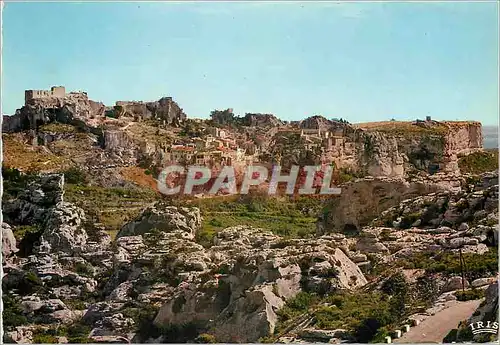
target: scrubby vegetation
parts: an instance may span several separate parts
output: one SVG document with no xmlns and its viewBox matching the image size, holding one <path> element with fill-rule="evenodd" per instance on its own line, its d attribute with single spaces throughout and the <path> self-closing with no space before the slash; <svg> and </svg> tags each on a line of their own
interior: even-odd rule
<svg viewBox="0 0 500 345">
<path fill-rule="evenodd" d="M 92 186 L 77 184 L 67 184 L 65 188 L 65 200 L 74 203 L 83 209 L 89 218 L 94 218 L 96 222 L 104 225 L 107 230 L 114 233 L 125 223 L 135 218 L 142 210 L 147 205 L 154 202 L 157 198 L 157 194 L 150 189 L 145 188 L 141 189 L 109 188 L 105 188 L 98 186 Z"/>
<path fill-rule="evenodd" d="M 16 168 L 24 172 L 54 171 L 70 165 L 70 160 L 66 157 L 58 156 L 49 152 L 43 147 L 34 147 L 25 143 L 27 139 L 15 134 L 2 134 L 3 146 L 3 167 Z"/>
<path fill-rule="evenodd" d="M 422 125 L 421 126 L 417 125 L 412 122 L 400 121 L 383 121 L 379 122 L 373 122 L 356 124 L 356 127 L 358 127 L 368 131 L 373 131 L 382 132 L 395 135 L 400 135 L 404 136 L 414 134 L 445 134 L 449 131 L 448 127 L 443 124 L 436 123 L 436 124 L 426 126 Z"/>
<path fill-rule="evenodd" d="M 3 324 L 3 328 L 8 329 L 22 325 L 27 323 L 27 318 L 23 314 L 23 310 L 18 300 L 14 297 L 10 295 L 4 294 L 2 295 L 3 305 L 2 316 Z"/>
<path fill-rule="evenodd" d="M 394 329 L 404 318 L 423 306 L 430 305 L 437 295 L 438 290 L 435 281 L 426 276 L 419 279 L 413 284 L 409 285 L 402 273 L 396 273 L 386 278 L 383 282 L 380 290 L 348 292 L 344 291 L 331 295 L 320 296 L 316 294 L 301 292 L 294 298 L 288 301 L 284 307 L 278 311 L 279 321 L 274 336 L 264 341 L 271 342 L 292 329 L 298 323 L 307 319 L 312 319 L 311 326 L 320 329 L 332 330 L 337 329 L 347 329 L 353 342 L 383 342 L 385 337 L 389 334 L 389 330 Z"/>
<path fill-rule="evenodd" d="M 199 243 L 209 245 L 214 234 L 227 227 L 239 225 L 246 225 L 266 229 L 286 238 L 304 238 L 313 236 L 316 230 L 317 214 L 322 210 L 322 200 L 304 197 L 294 200 L 288 197 L 279 198 L 270 198 L 263 196 L 247 195 L 249 196 L 232 196 L 217 198 L 194 200 L 189 204 L 200 208 L 203 218 L 202 230 L 197 234 Z"/>
<path fill-rule="evenodd" d="M 388 279 L 384 284 L 382 291 L 359 292 L 340 292 L 336 294 L 322 297 L 318 295 L 304 292 L 299 293 L 296 297 L 288 301 L 284 307 L 278 311 L 279 321 L 275 334 L 276 338 L 285 333 L 299 321 L 308 317 L 313 319 L 311 326 L 321 329 L 331 330 L 338 329 L 347 329 L 353 341 L 358 342 L 383 342 L 389 328 L 412 311 L 412 305 L 416 305 L 422 302 L 412 292 L 410 287 L 401 274 L 396 274 Z"/>
<path fill-rule="evenodd" d="M 445 252 L 437 253 L 431 252 L 420 252 L 400 262 L 403 268 L 413 268 L 424 269 L 430 273 L 461 274 L 461 269 L 459 253 Z M 463 254 L 463 259 L 465 263 L 465 275 L 468 280 L 472 280 L 483 277 L 495 275 L 498 270 L 498 255 L 496 250 L 491 250 L 485 254 L 469 253 Z"/>
<path fill-rule="evenodd" d="M 85 171 L 77 167 L 71 167 L 63 172 L 65 179 L 65 183 L 73 184 L 78 185 L 84 185 L 88 180 Z"/>
<path fill-rule="evenodd" d="M 480 174 L 485 172 L 498 171 L 499 167 L 499 154 L 497 149 L 495 150 L 488 150 L 475 152 L 463 157 L 459 158 L 459 167 L 461 172 L 463 173 Z"/>
<path fill-rule="evenodd" d="M 42 126 L 40 126 L 39 131 L 42 132 L 63 133 L 73 133 L 77 130 L 74 126 L 66 124 L 55 122 L 53 122 Z"/>
<path fill-rule="evenodd" d="M 476 289 L 472 289 L 463 291 L 456 291 L 455 295 L 459 301 L 466 301 L 479 299 L 484 297 L 484 290 L 480 289 Z"/>
<path fill-rule="evenodd" d="M 6 167 L 5 165 L 2 165 L 3 190 L 3 194 L 2 196 L 3 200 L 11 198 L 15 198 L 20 192 L 24 190 L 28 183 L 36 178 L 36 174 L 30 173 L 24 173 L 17 169 L 13 168 Z"/>
</svg>

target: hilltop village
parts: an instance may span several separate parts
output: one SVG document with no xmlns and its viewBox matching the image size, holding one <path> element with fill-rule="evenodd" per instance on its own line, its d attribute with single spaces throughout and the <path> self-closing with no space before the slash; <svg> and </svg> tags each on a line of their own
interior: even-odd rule
<svg viewBox="0 0 500 345">
<path fill-rule="evenodd" d="M 111 106 L 92 99 L 86 92 L 69 92 L 61 85 L 45 90 L 25 90 L 25 103 L 11 116 L 3 116 L 2 283 L 4 343 L 305 343 L 478 342 L 493 341 L 497 334 L 472 334 L 469 324 L 498 322 L 498 150 L 485 150 L 479 121 L 437 121 L 429 117 L 407 122 L 393 121 L 351 124 L 346 119 L 314 115 L 300 121 L 284 121 L 272 114 L 257 113 L 235 114 L 231 108 L 211 111 L 207 120 L 189 116 L 171 96 L 154 101 L 118 101 Z M 333 167 L 332 181 L 342 189 L 340 195 L 268 194 L 256 189 L 245 195 L 230 195 L 224 192 L 209 197 L 201 190 L 195 195 L 164 196 L 157 188 L 158 174 L 169 164 L 204 165 L 215 173 L 230 164 L 238 174 L 250 165 L 281 166 L 284 173 L 292 165 Z"/>
<path fill-rule="evenodd" d="M 108 163 L 130 165 L 149 160 L 152 168 L 173 163 L 204 165 L 219 167 L 227 164 L 238 166 L 260 163 L 310 165 L 331 165 L 360 175 L 385 176 L 403 176 L 414 168 L 427 172 L 449 172 L 458 171 L 458 156 L 482 149 L 481 123 L 472 122 L 434 122 L 430 117 L 412 122 L 391 121 L 353 125 L 342 119 L 329 119 L 316 115 L 300 121 L 282 121 L 272 114 L 248 113 L 241 117 L 234 114 L 232 109 L 212 111 L 208 120 L 189 118 L 178 104 L 169 96 L 152 102 L 132 101 L 117 101 L 113 107 L 89 99 L 86 92 L 66 92 L 64 87 L 60 86 L 45 90 L 25 90 L 25 105 L 12 116 L 4 117 L 3 131 L 7 133 L 29 131 L 33 145 L 51 142 L 64 134 L 64 126 L 57 128 L 56 123 L 74 125 L 95 134 L 99 143 L 104 150 L 117 153 L 123 160 L 120 164 L 109 158 Z"/>
</svg>

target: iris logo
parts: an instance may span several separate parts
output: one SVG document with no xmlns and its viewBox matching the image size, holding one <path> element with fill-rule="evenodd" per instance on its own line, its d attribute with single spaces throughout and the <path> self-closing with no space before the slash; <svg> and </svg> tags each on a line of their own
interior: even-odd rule
<svg viewBox="0 0 500 345">
<path fill-rule="evenodd" d="M 499 326 L 497 321 L 493 322 L 489 321 L 485 322 L 479 321 L 469 325 L 472 331 L 473 335 L 475 335 L 483 333 L 488 333 L 497 334 L 498 332 Z"/>
</svg>

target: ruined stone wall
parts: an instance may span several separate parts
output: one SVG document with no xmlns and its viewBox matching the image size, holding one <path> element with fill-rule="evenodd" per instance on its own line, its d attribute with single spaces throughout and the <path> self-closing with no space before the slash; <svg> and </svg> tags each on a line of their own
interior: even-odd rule
<svg viewBox="0 0 500 345">
<path fill-rule="evenodd" d="M 25 105 L 29 103 L 33 100 L 40 99 L 61 98 L 65 97 L 66 93 L 65 91 L 65 87 L 61 86 L 54 86 L 49 90 L 26 90 L 25 93 Z"/>
</svg>

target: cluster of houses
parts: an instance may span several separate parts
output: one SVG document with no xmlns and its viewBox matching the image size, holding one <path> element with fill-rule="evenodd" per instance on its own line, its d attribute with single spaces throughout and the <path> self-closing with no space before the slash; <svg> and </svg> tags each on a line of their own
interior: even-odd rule
<svg viewBox="0 0 500 345">
<path fill-rule="evenodd" d="M 343 128 L 339 128 L 334 130 L 310 129 L 289 128 L 280 128 L 277 133 L 286 134 L 297 134 L 300 138 L 305 149 L 312 151 L 319 149 L 323 152 L 330 151 L 340 147 L 344 148 L 347 146 L 353 145 L 353 143 L 347 142 L 344 133 Z"/>
<path fill-rule="evenodd" d="M 255 133 L 250 137 L 244 138 L 239 134 L 219 127 L 204 127 L 206 135 L 202 137 L 193 137 L 183 142 L 175 142 L 170 149 L 170 160 L 177 163 L 207 166 L 232 165 L 239 163 L 245 165 L 251 165 L 259 160 L 260 154 L 265 152 L 269 149 L 268 145 L 272 137 L 281 135 L 286 136 L 294 134 L 300 138 L 301 147 L 319 154 L 328 160 L 343 156 L 345 152 L 350 152 L 354 150 L 354 143 L 348 140 L 344 132 L 344 126 L 339 126 L 339 128 L 319 129 L 300 128 L 297 124 L 293 125 L 288 124 L 267 129 L 264 136 Z"/>
<path fill-rule="evenodd" d="M 232 165 L 238 162 L 249 164 L 254 160 L 254 155 L 247 155 L 245 149 L 238 147 L 236 141 L 229 133 L 222 129 L 211 126 L 208 130 L 209 134 L 202 138 L 198 137 L 191 138 L 188 143 L 175 143 L 171 148 L 171 161 L 182 164 L 209 165 L 209 166 L 218 165 Z"/>
</svg>

